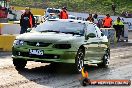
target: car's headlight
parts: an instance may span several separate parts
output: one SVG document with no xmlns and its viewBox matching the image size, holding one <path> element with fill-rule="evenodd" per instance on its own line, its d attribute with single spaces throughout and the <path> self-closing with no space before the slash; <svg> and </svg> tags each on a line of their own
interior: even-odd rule
<svg viewBox="0 0 132 88">
<path fill-rule="evenodd" d="M 20 40 L 15 40 L 13 44 L 13 46 L 16 45 L 24 45 L 24 41 Z"/>
<path fill-rule="evenodd" d="M 52 46 L 54 47 L 52 48 L 63 49 L 70 49 L 71 48 L 71 44 L 56 44 Z"/>
</svg>

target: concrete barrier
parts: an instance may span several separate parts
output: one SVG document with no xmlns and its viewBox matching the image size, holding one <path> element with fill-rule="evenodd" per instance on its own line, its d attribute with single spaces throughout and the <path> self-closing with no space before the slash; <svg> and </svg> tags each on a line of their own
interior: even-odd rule
<svg viewBox="0 0 132 88">
<path fill-rule="evenodd" d="M 0 23 L 7 23 L 8 21 L 8 19 L 6 18 L 0 18 Z"/>
<path fill-rule="evenodd" d="M 0 34 L 20 34 L 20 28 L 21 30 L 20 24 L 16 24 L 8 23 L 0 23 Z"/>
<path fill-rule="evenodd" d="M 0 35 L 0 51 L 11 51 L 12 50 L 12 46 L 14 41 L 16 37 L 16 35 Z"/>
</svg>

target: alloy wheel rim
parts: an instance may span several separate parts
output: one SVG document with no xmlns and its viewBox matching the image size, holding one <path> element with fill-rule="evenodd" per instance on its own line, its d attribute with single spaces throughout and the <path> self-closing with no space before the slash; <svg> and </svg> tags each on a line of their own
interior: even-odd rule
<svg viewBox="0 0 132 88">
<path fill-rule="evenodd" d="M 79 52 L 78 55 L 78 66 L 77 64 L 78 71 L 81 71 L 83 67 L 84 63 L 83 58 L 83 52 Z"/>
<path fill-rule="evenodd" d="M 108 51 L 106 55 L 105 56 L 106 64 L 108 67 L 109 64 L 109 60 L 110 62 L 109 57 Z"/>
</svg>

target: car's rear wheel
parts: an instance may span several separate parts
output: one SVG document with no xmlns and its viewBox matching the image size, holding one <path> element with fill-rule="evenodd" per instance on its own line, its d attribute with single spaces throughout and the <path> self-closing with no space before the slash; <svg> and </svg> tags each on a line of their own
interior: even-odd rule
<svg viewBox="0 0 132 88">
<path fill-rule="evenodd" d="M 26 66 L 27 62 L 26 60 L 20 59 L 13 59 L 13 63 L 15 67 L 17 70 L 22 69 Z"/>
<path fill-rule="evenodd" d="M 110 51 L 108 50 L 107 49 L 106 54 L 105 53 L 103 57 L 102 61 L 103 59 L 102 63 L 98 64 L 98 67 L 108 68 L 108 67 L 110 60 Z"/>
<path fill-rule="evenodd" d="M 75 62 L 76 72 L 81 72 L 81 71 L 84 66 L 84 58 L 85 54 L 83 49 L 81 48 L 80 48 L 77 53 Z"/>
</svg>

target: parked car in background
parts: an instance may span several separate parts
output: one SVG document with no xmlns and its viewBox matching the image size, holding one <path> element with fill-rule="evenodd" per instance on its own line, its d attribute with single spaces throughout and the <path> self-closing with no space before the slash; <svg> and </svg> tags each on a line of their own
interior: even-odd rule
<svg viewBox="0 0 132 88">
<path fill-rule="evenodd" d="M 76 17 L 72 15 L 68 15 L 68 19 L 78 19 Z"/>
<path fill-rule="evenodd" d="M 45 17 L 51 16 L 50 15 L 50 13 L 53 13 L 57 15 L 61 12 L 61 9 L 51 8 L 47 8 L 45 12 L 44 11 Z"/>
<path fill-rule="evenodd" d="M 44 22 L 44 20 L 43 16 L 39 15 L 34 15 L 36 25 L 37 24 L 39 24 Z"/>
<path fill-rule="evenodd" d="M 132 18 L 132 13 L 128 12 L 122 12 L 121 15 L 122 16 L 126 18 Z"/>
</svg>

